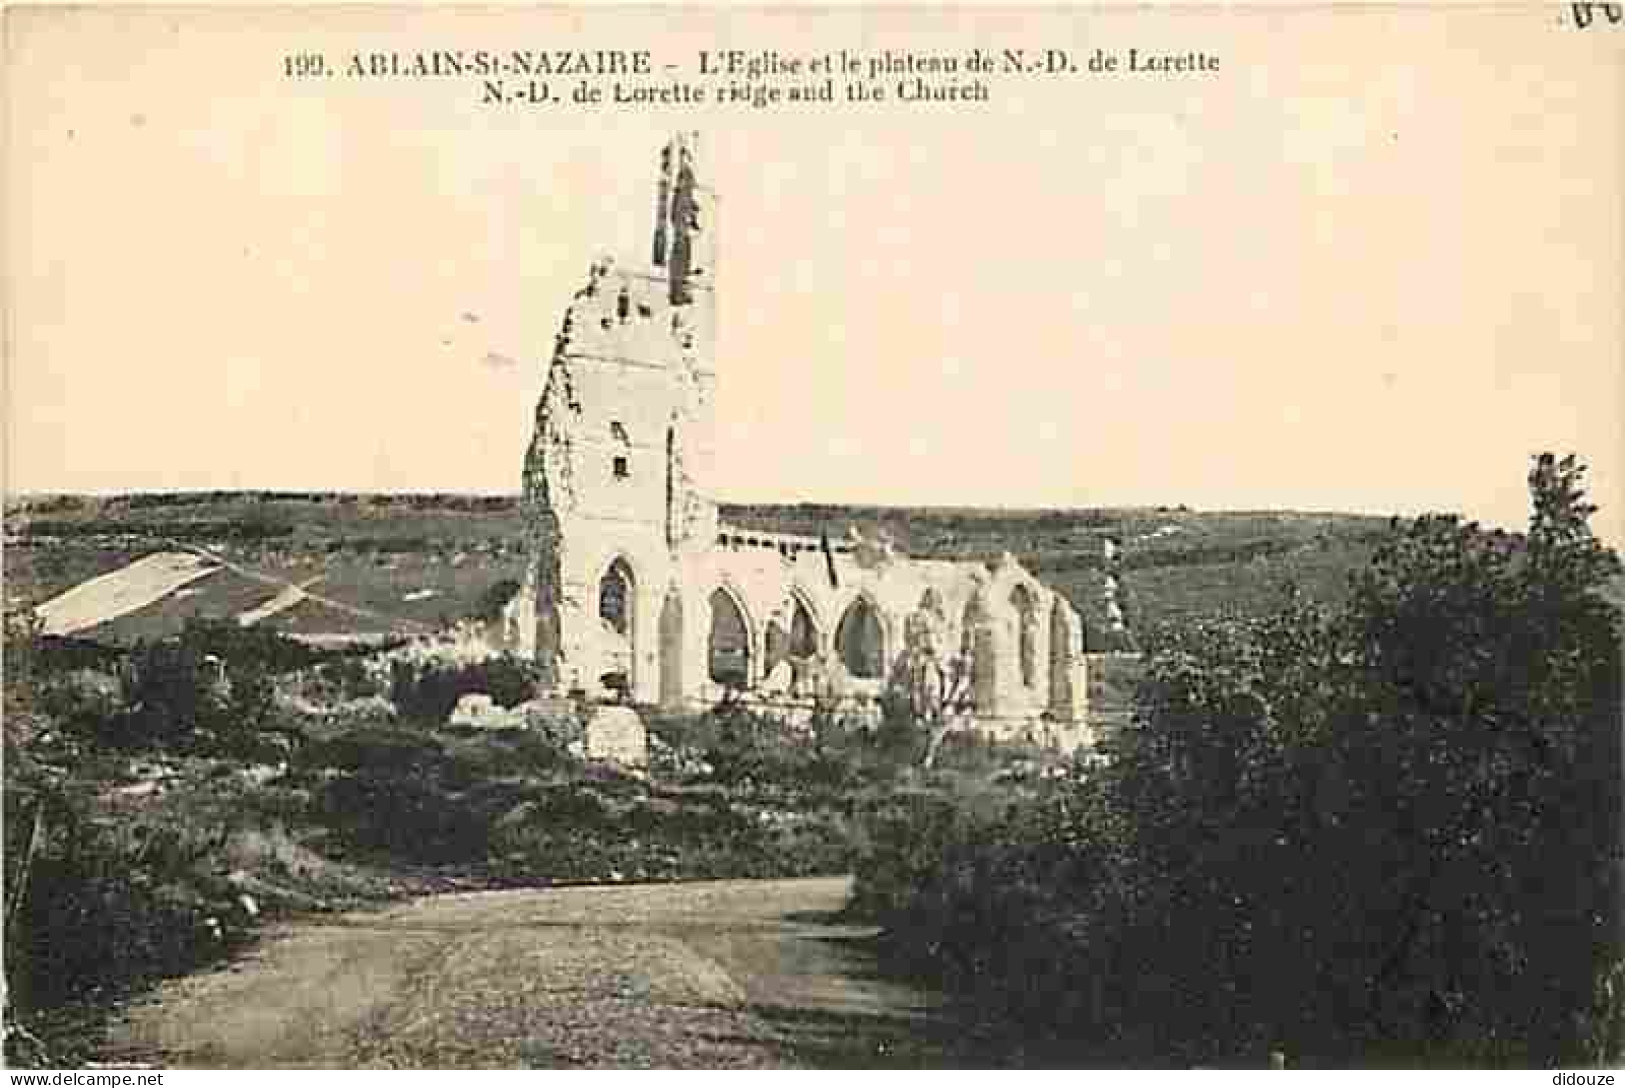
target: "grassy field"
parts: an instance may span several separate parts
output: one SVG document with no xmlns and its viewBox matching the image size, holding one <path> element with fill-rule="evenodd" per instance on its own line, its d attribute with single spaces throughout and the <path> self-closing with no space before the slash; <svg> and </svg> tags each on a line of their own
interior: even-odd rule
<svg viewBox="0 0 1625 1088">
<path fill-rule="evenodd" d="M 10 607 L 35 605 L 84 580 L 165 547 L 208 547 L 247 574 L 225 571 L 196 583 L 195 592 L 166 599 L 94 630 L 90 636 L 121 642 L 173 633 L 189 615 L 235 616 L 267 602 L 286 584 L 309 585 L 310 592 L 361 613 L 308 600 L 265 621 L 276 629 L 305 634 L 354 634 L 423 629 L 472 615 L 493 586 L 521 575 L 525 537 L 517 499 L 511 496 L 211 493 L 109 497 L 51 496 L 7 501 L 6 594 Z M 850 529 L 888 534 L 903 552 L 922 557 L 995 560 L 1008 550 L 1068 598 L 1084 617 L 1091 651 L 1129 648 L 1133 641 L 1111 633 L 1105 610 L 1106 540 L 1118 544 L 1119 599 L 1132 630 L 1221 613 L 1255 614 L 1274 607 L 1289 582 L 1315 598 L 1333 600 L 1343 593 L 1349 571 L 1365 562 L 1387 522 L 1382 518 L 1334 513 L 1202 512 L 1181 508 L 1030 510 L 754 504 L 723 506 L 723 520 L 744 527 L 844 538 Z"/>
</svg>

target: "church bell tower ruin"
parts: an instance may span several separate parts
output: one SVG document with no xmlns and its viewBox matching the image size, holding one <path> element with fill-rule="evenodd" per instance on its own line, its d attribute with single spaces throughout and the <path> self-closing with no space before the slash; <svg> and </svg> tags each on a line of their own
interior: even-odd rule
<svg viewBox="0 0 1625 1088">
<path fill-rule="evenodd" d="M 648 705 L 698 710 L 733 692 L 806 713 L 815 700 L 847 700 L 857 709 L 878 712 L 876 698 L 903 672 L 941 667 L 967 678 L 967 702 L 955 710 L 965 727 L 1074 747 L 1088 734 L 1081 619 L 1065 597 L 1043 585 L 1009 555 L 978 561 L 909 558 L 883 540 L 852 536 L 836 540 L 720 524 L 711 480 L 714 455 L 717 210 L 697 135 L 683 132 L 666 143 L 658 158 L 650 248 L 633 261 L 596 260 L 566 309 L 550 358 L 523 472 L 523 509 L 529 540 L 523 587 L 503 615 L 505 644 L 537 662 L 550 695 L 617 696 Z"/>
<path fill-rule="evenodd" d="M 566 311 L 555 344 L 524 467 L 522 503 L 530 536 L 526 578 L 509 620 L 516 645 L 540 664 L 547 683 L 559 690 L 596 690 L 604 675 L 618 675 L 632 696 L 654 702 L 658 695 L 653 641 L 636 637 L 657 617 L 663 591 L 682 555 L 714 544 L 718 515 L 705 487 L 713 451 L 715 298 L 715 195 L 702 181 L 699 138 L 688 132 L 673 137 L 660 154 L 651 261 L 642 267 L 605 258 L 596 261 Z M 582 673 L 587 662 L 603 667 L 597 676 Z M 600 582 L 612 581 L 606 603 Z"/>
</svg>

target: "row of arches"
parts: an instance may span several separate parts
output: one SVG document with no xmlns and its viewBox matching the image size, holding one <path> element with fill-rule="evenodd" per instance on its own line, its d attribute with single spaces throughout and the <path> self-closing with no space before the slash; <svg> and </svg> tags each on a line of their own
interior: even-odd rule
<svg viewBox="0 0 1625 1088">
<path fill-rule="evenodd" d="M 786 611 L 767 620 L 758 644 L 748 609 L 736 590 L 725 582 L 714 587 L 705 599 L 707 618 L 703 644 L 689 627 L 683 596 L 674 588 L 662 598 L 654 633 L 658 643 L 654 655 L 639 655 L 638 583 L 629 562 L 616 556 L 603 571 L 596 588 L 596 611 L 610 644 L 599 679 L 607 688 L 642 692 L 672 706 L 695 694 L 687 660 L 699 652 L 704 654 L 703 680 L 722 688 L 748 689 L 787 660 L 794 668 L 829 651 L 851 678 L 880 682 L 902 647 L 892 644 L 902 625 L 900 616 L 890 625 L 874 599 L 862 593 L 845 604 L 828 644 L 814 610 L 801 592 L 792 591 Z M 961 613 L 959 653 L 970 662 L 978 706 L 992 701 L 1007 684 L 1017 685 L 1028 703 L 1060 705 L 1069 697 L 1065 687 L 1073 650 L 1075 617 L 1058 599 L 1044 617 L 1040 595 L 1024 581 L 1016 581 L 1007 596 L 1015 630 L 992 623 L 982 596 L 973 593 Z M 936 589 L 926 588 L 917 607 L 943 618 L 944 606 Z M 634 683 L 639 660 L 655 667 L 659 682 Z"/>
<path fill-rule="evenodd" d="M 804 598 L 794 594 L 788 620 L 770 619 L 760 647 L 764 660 L 759 673 L 753 670 L 754 639 L 744 606 L 732 590 L 718 585 L 707 598 L 710 621 L 706 641 L 706 673 L 709 680 L 724 687 L 747 688 L 757 675 L 765 675 L 782 661 L 814 658 L 820 651 L 820 631 Z M 613 644 L 602 678 L 608 687 L 631 690 L 635 660 L 637 586 L 631 568 L 624 558 L 616 557 L 600 577 L 597 589 L 597 615 L 613 642 L 624 642 L 624 647 Z M 846 608 L 835 634 L 834 648 L 850 675 L 876 680 L 883 675 L 886 658 L 884 629 L 878 609 L 866 597 L 859 597 Z M 681 665 L 686 627 L 682 596 L 672 591 L 663 599 L 658 626 L 661 699 L 673 701 L 681 697 Z"/>
</svg>

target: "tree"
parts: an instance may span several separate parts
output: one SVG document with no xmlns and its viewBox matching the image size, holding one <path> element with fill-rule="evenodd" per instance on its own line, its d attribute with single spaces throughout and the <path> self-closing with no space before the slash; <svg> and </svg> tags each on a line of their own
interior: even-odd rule
<svg viewBox="0 0 1625 1088">
<path fill-rule="evenodd" d="M 1618 616 L 1595 591 L 1620 570 L 1618 559 L 1591 535 L 1579 464 L 1542 455 L 1529 475 L 1533 512 L 1527 537 L 1487 530 L 1453 517 L 1428 516 L 1395 530 L 1356 581 L 1348 609 L 1332 616 L 1293 602 L 1271 621 L 1200 631 L 1153 660 L 1137 743 L 1122 768 L 1120 800 L 1132 810 L 1138 867 L 1165 918 L 1199 909 L 1215 932 L 1212 986 L 1176 968 L 1174 992 L 1199 995 L 1198 1008 L 1181 1011 L 1217 1033 L 1257 1033 L 1369 1056 L 1375 1047 L 1451 1049 L 1464 1060 L 1548 1063 L 1575 1059 L 1596 970 L 1617 958 L 1620 697 Z M 1196 954 L 1165 924 L 1156 945 L 1172 956 Z"/>
<path fill-rule="evenodd" d="M 1621 574 L 1619 558 L 1592 535 L 1581 464 L 1542 454 L 1529 472 L 1532 513 L 1526 534 L 1489 530 L 1447 515 L 1394 523 L 1342 606 L 1323 609 L 1290 592 L 1275 614 L 1261 620 L 1212 622 L 1172 632 L 1150 654 L 1133 725 L 1114 741 L 1108 760 L 994 827 L 901 830 L 860 874 L 859 895 L 875 888 L 899 939 L 936 962 L 963 965 L 956 982 L 1068 1037 L 1115 1041 L 1119 1060 L 1209 1064 L 1281 1049 L 1300 1062 L 1542 1065 L 1618 1061 L 1625 1041 L 1625 970 L 1621 957 L 1621 642 L 1619 610 L 1600 592 Z M 1088 997 L 1021 1003 L 1022 992 L 1064 993 L 1088 979 Z M 1049 949 L 1042 965 L 1022 950 Z"/>
</svg>

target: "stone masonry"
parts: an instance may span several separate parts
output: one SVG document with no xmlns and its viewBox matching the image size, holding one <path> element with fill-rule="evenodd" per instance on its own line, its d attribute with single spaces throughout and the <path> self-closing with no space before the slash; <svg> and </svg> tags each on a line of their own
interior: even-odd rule
<svg viewBox="0 0 1625 1088">
<path fill-rule="evenodd" d="M 660 155 L 651 252 L 647 264 L 598 260 L 568 307 L 558 332 L 524 467 L 523 504 L 530 541 L 523 587 L 504 615 L 508 644 L 536 660 L 555 693 L 620 694 L 638 703 L 701 709 L 734 692 L 774 692 L 779 698 L 872 697 L 919 659 L 920 632 L 930 632 L 925 652 L 958 668 L 975 723 L 998 735 L 1028 735 L 1070 748 L 1085 740 L 1086 681 L 1080 616 L 1008 555 L 989 563 L 910 559 L 882 540 L 810 538 L 720 525 L 710 482 L 714 447 L 717 197 L 705 183 L 697 135 L 674 136 Z"/>
</svg>

